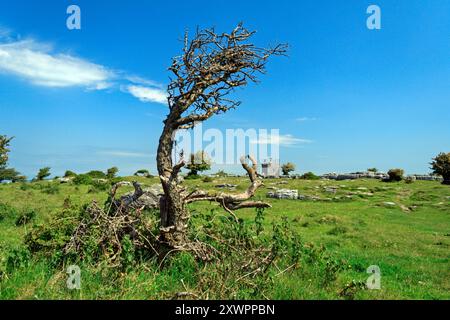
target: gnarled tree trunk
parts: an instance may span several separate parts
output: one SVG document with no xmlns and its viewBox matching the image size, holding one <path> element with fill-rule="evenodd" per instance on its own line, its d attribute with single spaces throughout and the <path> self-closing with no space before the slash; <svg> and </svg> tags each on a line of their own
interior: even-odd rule
<svg viewBox="0 0 450 320">
<path fill-rule="evenodd" d="M 157 156 L 157 161 L 158 171 L 163 189 L 164 195 L 160 200 L 160 215 L 161 221 L 160 236 L 160 240 L 172 247 L 177 247 L 181 246 L 187 242 L 187 226 L 189 215 L 186 205 L 182 198 L 182 187 L 178 183 L 177 176 L 177 172 L 174 172 L 174 167 L 172 161 L 172 154 L 175 132 L 173 128 L 174 117 L 168 118 L 165 123 L 165 126 L 159 141 Z"/>
</svg>

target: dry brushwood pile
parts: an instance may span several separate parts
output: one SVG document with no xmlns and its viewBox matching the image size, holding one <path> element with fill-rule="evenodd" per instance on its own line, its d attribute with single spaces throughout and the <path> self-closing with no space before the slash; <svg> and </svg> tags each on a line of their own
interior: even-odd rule
<svg viewBox="0 0 450 320">
<path fill-rule="evenodd" d="M 144 195 L 144 192 L 139 184 L 135 182 L 133 184 L 135 190 L 133 194 L 123 196 L 118 199 L 115 198 L 118 188 L 122 186 L 130 184 L 126 182 L 119 182 L 113 186 L 109 194 L 109 198 L 103 207 L 99 206 L 94 200 L 86 209 L 86 213 L 75 229 L 70 239 L 63 249 L 63 253 L 76 253 L 81 259 L 86 253 L 86 247 L 98 248 L 98 254 L 109 260 L 114 266 L 122 252 L 124 238 L 130 240 L 135 250 L 147 250 L 155 254 L 159 254 L 154 246 L 156 237 L 153 232 L 155 225 L 148 220 L 142 218 L 145 207 L 145 203 L 139 201 L 139 198 Z"/>
<path fill-rule="evenodd" d="M 201 241 L 197 238 L 189 239 L 181 246 L 171 247 L 167 246 L 167 236 L 173 227 L 167 229 L 163 240 L 155 231 L 159 224 L 156 220 L 150 221 L 143 219 L 143 212 L 146 208 L 146 202 L 140 199 L 146 194 L 137 182 L 133 182 L 134 192 L 117 198 L 116 195 L 119 188 L 131 184 L 127 182 L 119 182 L 113 186 L 109 194 L 109 198 L 103 207 L 99 206 L 97 202 L 92 202 L 86 209 L 86 213 L 75 229 L 69 241 L 62 251 L 67 254 L 71 252 L 83 257 L 85 246 L 91 246 L 100 250 L 99 254 L 113 262 L 122 254 L 122 241 L 126 236 L 137 250 L 146 250 L 164 259 L 164 255 L 175 252 L 184 251 L 192 252 L 198 258 L 205 261 L 211 261 L 219 253 L 214 247 L 205 242 Z M 257 164 L 253 157 L 247 156 L 253 165 L 246 164 L 246 158 L 242 157 L 241 162 L 250 179 L 251 183 L 247 190 L 241 194 L 217 193 L 210 193 L 198 190 L 192 192 L 182 191 L 181 196 L 186 203 L 190 203 L 194 201 L 207 201 L 216 202 L 232 216 L 235 223 L 239 223 L 238 219 L 232 210 L 237 210 L 242 208 L 253 207 L 263 209 L 271 206 L 264 202 L 248 200 L 262 184 L 257 175 Z"/>
</svg>

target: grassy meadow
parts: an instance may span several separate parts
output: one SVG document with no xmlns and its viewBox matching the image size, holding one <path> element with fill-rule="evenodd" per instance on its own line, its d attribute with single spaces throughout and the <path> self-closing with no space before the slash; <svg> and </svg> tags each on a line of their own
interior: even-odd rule
<svg viewBox="0 0 450 320">
<path fill-rule="evenodd" d="M 69 197 L 73 206 L 81 207 L 94 200 L 102 204 L 107 198 L 107 191 L 86 185 L 62 184 L 50 181 L 0 185 L 0 203 L 3 207 L 3 216 L 0 209 L 0 299 L 170 299 L 178 292 L 192 292 L 191 298 L 216 299 L 450 299 L 450 188 L 437 182 L 419 181 L 408 184 L 404 182 L 387 183 L 376 180 L 330 181 L 324 180 L 266 179 L 256 196 L 270 203 L 273 207 L 264 211 L 264 218 L 259 220 L 261 237 L 271 238 L 270 232 L 278 221 L 282 221 L 298 234 L 305 248 L 319 248 L 322 253 L 301 258 L 295 267 L 275 265 L 264 275 L 251 281 L 247 274 L 230 278 L 233 273 L 232 261 L 227 265 L 216 262 L 200 262 L 185 253 L 174 256 L 167 267 L 161 268 L 155 260 L 144 260 L 118 272 L 111 272 L 107 265 L 81 262 L 81 290 L 68 290 L 66 284 L 66 264 L 57 264 L 47 255 L 29 252 L 24 240 L 29 232 L 38 225 L 48 225 L 61 210 Z M 191 205 L 193 232 L 200 232 L 205 222 L 228 215 L 217 204 L 205 202 Z M 226 183 L 238 185 L 235 193 L 248 187 L 248 178 L 222 177 L 206 183 L 200 179 L 184 181 L 190 189 L 200 188 L 221 191 L 214 185 Z M 266 194 L 273 188 L 298 189 L 299 194 L 317 197 L 309 200 L 267 199 Z M 380 266 L 381 273 L 381 290 L 368 290 L 362 287 L 369 275 L 365 270 L 372 265 Z M 235 213 L 253 228 L 255 209 L 244 209 Z M 145 186 L 158 184 L 157 178 L 126 177 L 128 181 L 137 180 Z M 18 223 L 19 218 L 28 212 L 28 220 Z M 126 187 L 122 192 L 132 190 Z M 210 216 L 200 219 L 206 213 Z"/>
</svg>

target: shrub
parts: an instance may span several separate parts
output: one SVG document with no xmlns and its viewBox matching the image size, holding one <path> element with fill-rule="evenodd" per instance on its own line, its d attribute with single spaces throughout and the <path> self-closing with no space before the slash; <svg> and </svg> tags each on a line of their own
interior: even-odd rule
<svg viewBox="0 0 450 320">
<path fill-rule="evenodd" d="M 25 237 L 25 244 L 30 251 L 33 252 L 41 251 L 49 255 L 53 255 L 56 252 L 61 251 L 65 245 L 71 238 L 81 218 L 80 210 L 69 208 L 64 208 L 62 212 L 56 214 L 53 219 L 44 225 L 38 225 L 33 227 L 29 233 Z"/>
<path fill-rule="evenodd" d="M 69 170 L 67 170 L 64 175 L 64 178 L 76 177 L 78 175 L 74 172 Z"/>
<path fill-rule="evenodd" d="M 41 181 L 50 176 L 51 175 L 50 171 L 50 167 L 46 167 L 41 169 L 40 169 L 35 179 L 37 181 Z"/>
<path fill-rule="evenodd" d="M 434 174 L 441 175 L 443 178 L 443 184 L 450 185 L 450 152 L 448 153 L 440 153 L 439 155 L 435 157 L 431 163 L 431 170 L 432 168 Z"/>
<path fill-rule="evenodd" d="M 320 177 L 311 172 L 308 172 L 304 174 L 299 178 L 303 179 L 308 180 L 319 180 L 320 178 Z"/>
<path fill-rule="evenodd" d="M 105 173 L 101 171 L 97 170 L 92 170 L 85 174 L 88 176 L 94 179 L 106 179 L 107 177 Z"/>
<path fill-rule="evenodd" d="M 16 175 L 16 176 L 11 179 L 11 180 L 13 183 L 18 182 L 25 182 L 27 179 L 27 177 L 23 175 Z"/>
<path fill-rule="evenodd" d="M 112 179 L 116 177 L 116 176 L 119 171 L 120 170 L 116 167 L 112 167 L 107 170 L 106 176 L 108 179 Z"/>
<path fill-rule="evenodd" d="M 198 151 L 197 153 L 193 154 L 191 154 L 190 159 L 190 161 L 186 164 L 186 168 L 190 170 L 189 174 L 187 175 L 197 176 L 199 171 L 200 172 L 210 170 L 211 166 L 211 160 L 207 153 L 203 151 Z"/>
<path fill-rule="evenodd" d="M 150 170 L 145 169 L 141 169 L 137 171 L 134 174 L 134 176 L 140 176 L 149 178 L 152 177 L 152 176 L 149 171 Z"/>
<path fill-rule="evenodd" d="M 7 180 L 14 182 L 21 181 L 25 181 L 26 177 L 20 175 L 15 169 L 7 167 L 8 160 L 9 156 L 8 154 L 10 151 L 9 146 L 12 139 L 14 139 L 0 134 L 0 182 Z"/>
<path fill-rule="evenodd" d="M 26 179 L 26 177 L 21 175 L 15 169 L 9 168 L 0 168 L 0 182 L 7 180 L 14 182 L 18 182 L 25 181 Z"/>
<path fill-rule="evenodd" d="M 282 165 L 281 170 L 282 168 L 283 175 L 289 175 L 290 172 L 294 171 L 296 167 L 295 164 L 294 164 L 290 162 L 287 163 Z"/>
<path fill-rule="evenodd" d="M 74 178 L 73 183 L 77 185 L 88 185 L 92 184 L 92 177 L 86 174 L 81 174 L 79 175 L 78 175 Z"/>
<path fill-rule="evenodd" d="M 33 220 L 36 216 L 36 212 L 33 210 L 27 210 L 17 217 L 16 222 L 15 221 L 16 226 L 21 226 L 27 224 Z"/>
<path fill-rule="evenodd" d="M 221 170 L 219 171 L 215 174 L 217 177 L 227 177 L 228 175 L 228 173 L 224 172 L 226 171 Z"/>
<path fill-rule="evenodd" d="M 403 180 L 404 170 L 400 169 L 396 168 L 398 169 L 392 169 L 388 171 L 389 181 L 392 182 L 397 182 Z"/>
</svg>

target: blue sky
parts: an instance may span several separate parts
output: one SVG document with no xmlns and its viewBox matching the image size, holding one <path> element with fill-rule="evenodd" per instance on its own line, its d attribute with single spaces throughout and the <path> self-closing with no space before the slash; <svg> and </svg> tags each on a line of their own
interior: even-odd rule
<svg viewBox="0 0 450 320">
<path fill-rule="evenodd" d="M 346 1 L 219 1 L 193 1 L 98 1 L 2 0 L 0 4 L 0 134 L 15 136 L 9 164 L 31 178 L 41 166 L 50 166 L 54 174 L 60 175 L 67 169 L 82 171 L 118 166 L 125 175 L 141 168 L 155 169 L 155 155 L 166 107 L 162 102 L 169 75 L 167 70 L 171 57 L 180 53 L 181 39 L 185 30 L 215 26 L 217 31 L 228 31 L 242 20 L 248 28 L 259 31 L 253 40 L 260 46 L 288 41 L 290 47 L 289 57 L 272 59 L 260 85 L 252 85 L 236 93 L 243 103 L 239 109 L 210 120 L 203 127 L 208 128 L 279 128 L 282 136 L 292 137 L 294 142 L 280 145 L 281 162 L 291 161 L 297 164 L 298 172 L 313 171 L 319 173 L 353 171 L 374 167 L 384 170 L 398 166 L 410 173 L 428 172 L 428 161 L 437 153 L 450 150 L 450 0 Z M 81 7 L 82 29 L 70 31 L 66 28 L 66 9 L 71 3 Z M 366 9 L 371 4 L 379 5 L 382 13 L 382 30 L 368 30 Z"/>
</svg>

